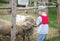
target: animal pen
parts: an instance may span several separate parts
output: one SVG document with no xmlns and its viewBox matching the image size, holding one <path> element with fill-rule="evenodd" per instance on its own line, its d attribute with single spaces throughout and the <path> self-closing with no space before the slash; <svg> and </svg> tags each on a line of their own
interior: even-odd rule
<svg viewBox="0 0 60 41">
<path fill-rule="evenodd" d="M 27 6 L 26 7 L 17 7 L 17 3 L 16 2 L 17 2 L 17 0 L 11 0 L 10 3 L 5 6 L 0 6 L 0 17 L 1 17 L 0 19 L 0 21 L 2 20 L 3 22 L 0 22 L 0 33 L 1 33 L 1 35 L 0 35 L 0 41 L 5 41 L 6 40 L 6 41 L 37 41 L 35 40 L 36 38 L 34 38 L 35 36 L 34 35 L 36 35 L 36 33 L 33 33 L 33 35 L 31 36 L 32 39 L 31 40 L 29 40 L 29 38 L 24 40 L 19 35 L 16 35 L 16 31 L 18 31 L 16 30 L 16 16 L 18 12 L 18 14 L 21 14 L 22 15 L 26 14 L 26 15 L 31 15 L 34 16 L 34 17 L 37 16 L 35 15 L 35 12 L 38 9 L 38 5 L 41 4 L 45 5 L 48 8 L 46 10 L 47 13 L 48 13 L 49 16 L 49 13 L 48 12 L 50 12 L 51 10 L 53 11 L 53 13 L 55 12 L 52 9 L 56 10 L 57 14 L 55 17 L 57 16 L 57 19 L 56 20 L 57 20 L 57 23 L 56 24 L 58 24 L 58 29 L 57 30 L 53 28 L 49 28 L 49 34 L 47 35 L 47 39 L 58 36 L 60 32 L 60 0 L 58 0 L 56 2 L 49 2 L 49 0 L 39 0 L 37 1 L 37 0 L 34 0 L 34 6 L 31 6 L 32 5 L 32 0 L 29 0 L 30 1 L 30 4 Z M 5 31 L 6 33 L 12 33 L 9 35 L 8 34 L 5 34 Z M 6 27 L 10 27 L 10 28 L 8 28 L 6 29 Z M 3 26 L 4 28 L 1 27 Z M 8 20 L 7 22 L 6 20 Z M 51 21 L 50 23 L 52 23 Z M 1 24 L 3 24 L 2 26 Z M 5 25 L 4 27 L 3 25 Z M 9 31 L 11 31 L 11 32 L 9 32 Z M 20 30 L 19 32 L 21 32 Z M 4 34 L 3 36 L 2 34 Z M 53 16 L 54 16 L 54 13 Z M 4 19 L 7 18 L 7 19 Z M 36 30 L 34 31 L 35 32 Z M 49 10 L 50 9 L 50 11 Z M 55 25 L 53 24 L 53 25 Z M 12 29 L 10 30 L 10 29 Z M 1 31 L 3 31 L 1 32 Z M 55 31 L 53 32 L 53 31 Z M 55 9 L 56 8 L 56 9 Z M 32 14 L 31 14 L 32 13 Z M 56 14 L 56 13 L 55 13 Z M 3 18 L 2 17 L 3 17 Z M 53 18 L 53 17 L 52 17 Z M 55 23 L 55 22 L 54 23 Z M 11 27 L 10 26 L 11 26 Z M 57 27 L 57 26 L 56 26 Z M 51 30 L 51 31 L 50 31 Z M 8 31 L 8 32 L 7 32 Z M 53 35 L 52 35 L 53 34 Z M 1 38 L 2 37 L 2 38 Z"/>
</svg>

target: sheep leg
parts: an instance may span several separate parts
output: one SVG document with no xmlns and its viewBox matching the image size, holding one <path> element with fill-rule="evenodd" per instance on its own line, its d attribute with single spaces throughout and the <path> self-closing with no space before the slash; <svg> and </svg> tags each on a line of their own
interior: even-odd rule
<svg viewBox="0 0 60 41">
<path fill-rule="evenodd" d="M 25 31 L 23 29 L 23 35 L 22 36 L 23 40 L 21 41 L 25 41 Z"/>
</svg>

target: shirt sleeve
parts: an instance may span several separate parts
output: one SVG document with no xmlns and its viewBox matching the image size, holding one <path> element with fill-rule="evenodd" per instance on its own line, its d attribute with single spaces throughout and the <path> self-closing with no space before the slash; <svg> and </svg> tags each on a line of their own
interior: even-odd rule
<svg viewBox="0 0 60 41">
<path fill-rule="evenodd" d="M 37 19 L 36 24 L 38 25 L 42 22 L 42 18 L 39 16 Z"/>
</svg>

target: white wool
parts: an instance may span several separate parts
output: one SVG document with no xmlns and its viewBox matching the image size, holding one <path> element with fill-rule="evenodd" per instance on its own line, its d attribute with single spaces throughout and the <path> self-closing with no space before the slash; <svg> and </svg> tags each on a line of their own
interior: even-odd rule
<svg viewBox="0 0 60 41">
<path fill-rule="evenodd" d="M 23 23 L 25 21 L 26 17 L 22 15 L 16 15 L 16 23 Z"/>
</svg>

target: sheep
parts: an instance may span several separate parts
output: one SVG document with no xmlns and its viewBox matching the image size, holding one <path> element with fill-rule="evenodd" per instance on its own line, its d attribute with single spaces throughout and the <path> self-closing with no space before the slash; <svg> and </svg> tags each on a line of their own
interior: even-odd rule
<svg viewBox="0 0 60 41">
<path fill-rule="evenodd" d="M 27 16 L 20 15 L 16 15 L 16 35 L 22 35 L 20 36 L 24 39 L 21 41 L 25 41 L 25 37 L 28 37 L 29 41 L 30 39 L 31 34 L 32 35 L 34 28 L 33 24 L 34 25 L 35 25 L 35 21 L 33 17 L 31 16 L 29 16 L 25 15 Z M 0 20 L 0 34 L 6 35 L 10 35 L 11 31 L 12 24 L 10 24 L 12 23 L 5 20 Z"/>
<path fill-rule="evenodd" d="M 22 34 L 23 38 L 23 41 L 25 40 L 25 36 L 27 36 L 30 41 L 30 36 L 32 35 L 33 31 L 34 30 L 33 25 L 35 25 L 35 19 L 31 16 L 24 16 L 23 19 L 25 18 L 25 20 L 23 20 L 22 24 L 23 22 L 23 28 L 22 26 L 23 32 L 25 34 Z M 21 21 L 21 20 L 17 19 L 20 21 L 18 22 L 20 25 Z M 20 18 L 21 19 L 22 18 L 20 15 Z M 17 16 L 18 18 L 19 16 L 19 15 Z M 21 25 L 18 26 L 21 27 Z"/>
</svg>

